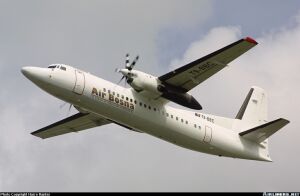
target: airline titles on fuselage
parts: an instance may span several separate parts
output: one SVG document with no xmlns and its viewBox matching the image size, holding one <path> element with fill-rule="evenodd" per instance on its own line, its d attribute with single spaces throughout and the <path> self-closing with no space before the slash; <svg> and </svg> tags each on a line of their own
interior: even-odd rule
<svg viewBox="0 0 300 196">
<path fill-rule="evenodd" d="M 92 90 L 91 95 L 94 98 L 98 100 L 107 102 L 111 103 L 116 106 L 123 108 L 127 110 L 133 111 L 135 107 L 134 103 L 130 102 L 129 100 L 127 101 L 124 96 L 116 96 L 113 94 L 109 92 L 107 92 L 101 91 L 101 90 L 94 87 Z M 127 96 L 126 99 L 128 99 Z"/>
</svg>

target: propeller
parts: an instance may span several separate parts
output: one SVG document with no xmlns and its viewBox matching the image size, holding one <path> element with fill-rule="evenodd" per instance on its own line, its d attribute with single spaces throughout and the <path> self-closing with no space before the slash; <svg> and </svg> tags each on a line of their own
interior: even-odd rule
<svg viewBox="0 0 300 196">
<path fill-rule="evenodd" d="M 131 65 L 127 68 L 130 72 L 136 64 L 137 60 L 138 62 L 139 56 L 137 55 L 133 62 L 132 61 Z"/>
<path fill-rule="evenodd" d="M 120 80 L 117 84 L 120 84 L 123 79 L 126 79 L 125 84 L 126 87 L 126 81 L 127 83 L 130 78 L 127 76 L 130 75 L 132 69 L 133 69 L 137 62 L 139 58 L 138 54 L 131 64 L 130 65 L 130 60 L 128 52 L 126 55 L 125 68 L 126 69 L 115 69 L 115 72 L 118 72 L 123 74 L 123 75 Z"/>
<path fill-rule="evenodd" d="M 73 105 L 74 104 L 70 104 L 69 107 L 68 111 L 67 116 L 69 116 L 70 111 Z M 64 106 L 68 103 L 66 102 L 65 102 L 58 107 L 61 109 L 64 107 L 66 107 Z"/>
</svg>

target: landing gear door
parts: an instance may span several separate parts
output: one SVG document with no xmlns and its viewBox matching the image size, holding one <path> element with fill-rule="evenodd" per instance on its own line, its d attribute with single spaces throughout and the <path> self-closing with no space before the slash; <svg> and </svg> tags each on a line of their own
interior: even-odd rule
<svg viewBox="0 0 300 196">
<path fill-rule="evenodd" d="M 212 128 L 208 126 L 205 126 L 205 136 L 203 141 L 209 143 L 211 142 L 212 136 Z"/>
<path fill-rule="evenodd" d="M 82 95 L 85 87 L 85 77 L 83 72 L 78 70 L 75 70 L 75 85 L 73 91 L 73 92 L 77 94 Z"/>
</svg>

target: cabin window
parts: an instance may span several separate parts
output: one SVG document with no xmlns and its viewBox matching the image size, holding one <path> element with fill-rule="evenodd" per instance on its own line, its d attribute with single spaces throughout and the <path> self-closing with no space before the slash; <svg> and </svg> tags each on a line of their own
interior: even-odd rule
<svg viewBox="0 0 300 196">
<path fill-rule="evenodd" d="M 151 106 L 148 106 L 148 109 L 151 110 Z"/>
<path fill-rule="evenodd" d="M 117 94 L 117 97 L 119 97 L 119 94 Z"/>
<path fill-rule="evenodd" d="M 124 95 L 122 95 L 121 98 L 124 99 Z"/>
<path fill-rule="evenodd" d="M 128 101 L 128 97 L 126 97 L 126 101 Z"/>
<path fill-rule="evenodd" d="M 172 120 L 173 119 L 173 115 L 171 115 Z"/>
<path fill-rule="evenodd" d="M 112 91 L 108 90 L 108 94 L 111 94 L 111 92 Z"/>
<path fill-rule="evenodd" d="M 148 105 L 144 104 L 144 107 L 147 108 L 147 106 Z"/>
<path fill-rule="evenodd" d="M 164 115 L 164 111 L 162 111 L 162 115 Z"/>
<path fill-rule="evenodd" d="M 60 69 L 66 71 L 66 67 L 62 66 L 61 65 Z"/>
<path fill-rule="evenodd" d="M 115 95 L 115 92 L 112 92 L 113 95 Z"/>
<path fill-rule="evenodd" d="M 131 100 L 130 98 L 130 102 L 133 102 L 132 98 Z"/>
<path fill-rule="evenodd" d="M 177 122 L 178 121 L 178 117 L 176 117 Z"/>
<path fill-rule="evenodd" d="M 167 112 L 166 114 L 167 118 L 169 115 Z"/>
<path fill-rule="evenodd" d="M 134 104 L 137 104 L 137 102 L 138 101 L 134 100 Z"/>
<path fill-rule="evenodd" d="M 194 127 L 197 128 L 197 126 L 198 125 L 194 124 Z"/>
<path fill-rule="evenodd" d="M 182 124 L 184 121 L 182 118 L 181 120 Z"/>
<path fill-rule="evenodd" d="M 156 108 L 154 106 L 154 111 L 156 111 Z"/>
<path fill-rule="evenodd" d="M 186 124 L 188 124 L 188 121 L 185 121 Z"/>
<path fill-rule="evenodd" d="M 143 105 L 141 101 L 139 104 L 141 107 Z"/>
<path fill-rule="evenodd" d="M 198 126 L 199 130 L 201 130 L 201 126 Z"/>
<path fill-rule="evenodd" d="M 103 92 L 106 92 L 106 88 L 103 88 Z"/>
</svg>

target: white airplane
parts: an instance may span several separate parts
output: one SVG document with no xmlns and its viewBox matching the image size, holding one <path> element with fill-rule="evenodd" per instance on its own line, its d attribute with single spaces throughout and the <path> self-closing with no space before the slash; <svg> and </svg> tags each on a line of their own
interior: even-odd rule
<svg viewBox="0 0 300 196">
<path fill-rule="evenodd" d="M 137 132 L 146 133 L 179 146 L 196 151 L 214 155 L 237 158 L 272 162 L 269 153 L 268 138 L 277 131 L 290 122 L 282 118 L 267 122 L 267 93 L 261 88 L 253 86 L 247 96 L 239 111 L 234 119 L 201 113 L 197 111 L 189 111 L 175 108 L 168 105 L 170 101 L 192 109 L 199 110 L 203 108 L 188 91 L 192 89 L 225 67 L 232 61 L 256 45 L 256 41 L 248 36 L 208 55 L 164 75 L 157 77 L 133 69 L 138 57 L 130 64 L 128 54 L 125 68 L 116 70 L 123 75 L 121 80 L 125 79 L 132 88 L 126 88 L 102 79 L 91 74 L 70 66 L 62 64 L 52 64 L 48 68 L 30 67 L 23 67 L 21 71 L 25 76 L 39 87 L 52 95 L 72 105 L 80 112 L 72 116 L 33 132 L 33 135 L 44 139 L 72 132 L 76 132 L 95 127 L 113 123 Z"/>
</svg>

